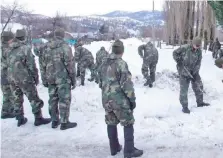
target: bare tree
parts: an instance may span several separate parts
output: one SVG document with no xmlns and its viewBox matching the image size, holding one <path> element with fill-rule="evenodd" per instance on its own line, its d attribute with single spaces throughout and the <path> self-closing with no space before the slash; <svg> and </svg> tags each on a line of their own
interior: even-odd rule
<svg viewBox="0 0 223 158">
<path fill-rule="evenodd" d="M 8 5 L 4 5 L 6 6 L 1 5 L 1 15 L 2 19 L 1 17 L 2 29 L 1 34 L 2 36 L 2 33 L 6 28 L 10 22 L 14 19 L 19 16 L 20 15 L 18 15 L 23 8 L 21 5 L 20 6 L 16 0 L 12 3 L 14 4 Z"/>
<path fill-rule="evenodd" d="M 196 27 L 195 36 L 198 36 L 199 31 L 198 33 L 199 28 L 200 14 L 200 2 L 199 1 L 195 2 L 197 3 L 197 7 L 196 16 Z"/>
</svg>

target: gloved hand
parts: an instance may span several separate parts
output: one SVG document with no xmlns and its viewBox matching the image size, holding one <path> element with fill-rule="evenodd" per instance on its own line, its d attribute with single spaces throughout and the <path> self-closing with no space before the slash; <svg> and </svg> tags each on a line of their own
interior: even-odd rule
<svg viewBox="0 0 223 158">
<path fill-rule="evenodd" d="M 44 87 L 48 87 L 48 83 L 43 83 Z"/>
<path fill-rule="evenodd" d="M 34 80 L 36 87 L 39 83 L 39 77 L 37 75 L 34 79 Z"/>
<path fill-rule="evenodd" d="M 136 102 L 130 102 L 130 109 L 133 111 L 134 110 L 136 106 Z"/>
<path fill-rule="evenodd" d="M 73 91 L 76 87 L 76 83 L 75 85 L 72 85 L 71 88 Z"/>
</svg>

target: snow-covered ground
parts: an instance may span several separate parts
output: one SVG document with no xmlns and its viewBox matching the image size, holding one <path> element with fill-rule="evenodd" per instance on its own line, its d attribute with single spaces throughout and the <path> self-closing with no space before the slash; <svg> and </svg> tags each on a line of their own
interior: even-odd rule
<svg viewBox="0 0 223 158">
<path fill-rule="evenodd" d="M 172 47 L 162 46 L 163 50 L 159 50 L 159 62 L 157 66 L 157 79 L 153 88 L 151 89 L 143 86 L 144 81 L 141 74 L 141 67 L 142 61 L 137 52 L 137 48 L 142 42 L 136 39 L 123 40 L 125 44 L 125 53 L 123 57 L 127 62 L 133 78 L 137 100 L 137 106 L 134 113 L 136 121 L 135 124 L 135 146 L 144 150 L 143 158 L 223 158 L 223 84 L 221 81 L 223 78 L 223 70 L 219 69 L 215 66 L 210 52 L 204 53 L 200 72 L 204 85 L 205 92 L 204 101 L 211 103 L 211 107 L 197 108 L 194 94 L 190 86 L 189 95 L 189 108 L 192 110 L 190 115 L 181 113 L 181 106 L 179 102 L 179 86 L 178 79 L 173 77 L 176 72 L 176 67 L 172 57 Z M 50 124 L 44 126 L 36 127 L 33 126 L 34 119 L 30 105 L 26 98 L 24 103 L 25 111 L 25 115 L 28 119 L 28 123 L 20 128 L 16 126 L 17 122 L 13 119 L 1 120 L 1 128 L 2 132 L 1 143 L 1 152 L 2 158 L 111 158 L 109 150 L 108 141 L 104 119 L 104 111 L 101 102 L 101 92 L 97 84 L 86 81 L 86 86 L 83 87 L 79 86 L 72 92 L 72 100 L 70 116 L 70 121 L 75 121 L 79 124 L 76 128 L 64 131 L 57 129 L 52 129 Z M 44 101 L 43 113 L 45 117 L 49 117 L 48 110 L 48 94 L 47 89 L 40 84 L 38 87 L 39 95 Z M 102 45 L 109 51 L 111 44 L 110 42 L 94 42 L 90 45 L 85 46 L 95 55 Z M 123 143 L 123 129 L 119 125 L 119 138 L 122 145 Z M 115 158 L 123 158 L 123 152 L 120 152 Z M 89 70 L 87 75 L 89 78 Z"/>
</svg>

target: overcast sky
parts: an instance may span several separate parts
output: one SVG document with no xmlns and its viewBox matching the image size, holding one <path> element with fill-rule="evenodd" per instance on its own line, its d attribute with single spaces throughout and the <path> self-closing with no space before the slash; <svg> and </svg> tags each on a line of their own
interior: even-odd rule
<svg viewBox="0 0 223 158">
<path fill-rule="evenodd" d="M 85 15 L 100 14 L 104 14 L 115 10 L 130 11 L 151 10 L 152 10 L 152 0 L 17 0 L 19 4 L 22 4 L 26 6 L 29 10 L 33 10 L 35 12 L 34 13 L 47 15 L 48 16 L 54 16 L 56 12 L 57 11 L 61 12 L 60 13 L 72 16 L 73 15 Z M 162 10 L 163 0 L 154 0 L 155 2 L 155 10 Z M 15 0 L 1 0 L 3 4 L 6 4 L 11 3 Z"/>
</svg>

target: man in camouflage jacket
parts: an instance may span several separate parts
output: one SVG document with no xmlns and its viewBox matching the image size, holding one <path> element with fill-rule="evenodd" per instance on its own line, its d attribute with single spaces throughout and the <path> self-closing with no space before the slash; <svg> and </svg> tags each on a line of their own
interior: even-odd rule
<svg viewBox="0 0 223 158">
<path fill-rule="evenodd" d="M 188 108 L 188 92 L 189 84 L 191 81 L 192 85 L 192 88 L 195 94 L 198 107 L 209 106 L 209 104 L 203 102 L 203 84 L 200 77 L 199 72 L 201 64 L 202 56 L 202 52 L 200 48 L 201 44 L 201 39 L 197 37 L 195 37 L 191 44 L 185 45 L 177 49 L 173 52 L 173 57 L 174 59 L 177 63 L 177 69 L 180 76 L 180 102 L 183 107 L 182 111 L 185 113 L 190 113 L 190 111 Z"/>
<path fill-rule="evenodd" d="M 143 85 L 145 86 L 149 85 L 149 87 L 152 87 L 155 80 L 156 66 L 158 62 L 158 51 L 153 45 L 151 42 L 148 42 L 147 44 L 139 46 L 138 48 L 138 52 L 141 58 L 143 58 L 143 63 L 142 68 L 141 70 L 144 77 L 147 80 L 145 84 Z M 150 69 L 150 74 L 148 73 L 148 69 Z M 144 50 L 144 54 L 143 52 Z"/>
<path fill-rule="evenodd" d="M 8 76 L 7 71 L 8 68 L 7 63 L 7 53 L 6 55 L 7 50 L 9 47 L 9 45 L 12 41 L 14 36 L 12 32 L 6 31 L 5 30 L 2 34 L 1 41 L 2 39 L 1 53 L 2 51 L 1 62 L 1 87 L 3 95 L 3 101 L 1 114 L 1 118 L 3 119 L 10 118 L 14 118 L 15 116 L 13 110 L 14 112 L 14 98 L 13 93 L 10 88 L 10 84 L 8 80 Z"/>
<path fill-rule="evenodd" d="M 134 147 L 134 137 L 133 135 L 134 131 L 133 127 L 134 121 L 133 111 L 136 107 L 135 96 L 134 88 L 131 79 L 132 76 L 128 68 L 127 64 L 122 58 L 124 51 L 124 45 L 120 40 L 116 40 L 112 47 L 112 53 L 105 59 L 100 67 L 99 74 L 99 85 L 102 90 L 102 103 L 106 113 L 105 116 L 105 121 L 107 125 L 107 129 L 109 141 L 110 145 L 111 155 L 116 155 L 120 151 L 122 147 L 119 143 L 117 135 L 117 124 L 120 123 L 124 126 L 124 136 L 125 140 L 124 153 L 124 158 L 138 157 L 142 155 L 144 151 L 139 150 Z"/>
<path fill-rule="evenodd" d="M 43 55 L 43 76 L 42 80 L 44 87 L 48 87 L 49 97 L 49 111 L 52 121 L 52 128 L 57 128 L 61 121 L 60 129 L 63 130 L 76 127 L 77 123 L 69 122 L 69 118 L 71 99 L 71 88 L 74 89 L 76 84 L 75 71 L 75 63 L 73 60 L 73 56 L 71 48 L 68 45 L 63 39 L 65 35 L 65 31 L 62 29 L 56 29 L 54 34 L 56 38 L 50 42 L 47 49 Z M 58 103 L 59 105 L 59 111 L 58 108 Z M 59 113 L 60 115 L 60 121 L 59 118 Z"/>
<path fill-rule="evenodd" d="M 96 53 L 96 64 L 95 69 L 98 73 L 98 70 L 100 66 L 101 65 L 103 60 L 107 57 L 108 57 L 109 53 L 106 51 L 104 47 L 99 48 L 101 49 Z M 96 83 L 98 83 L 98 74 L 96 78 Z"/>
<path fill-rule="evenodd" d="M 87 80 L 92 81 L 96 78 L 95 71 L 95 69 L 94 58 L 91 52 L 87 49 L 83 47 L 81 42 L 80 42 L 76 44 L 75 49 L 75 60 L 78 64 L 80 69 L 81 85 L 84 85 L 85 77 L 85 71 L 87 68 L 90 69 L 91 73 L 91 78 Z"/>
<path fill-rule="evenodd" d="M 38 71 L 36 67 L 34 56 L 31 51 L 30 47 L 26 45 L 25 40 L 26 34 L 25 30 L 17 30 L 16 33 L 16 37 L 12 43 L 11 42 L 9 50 L 7 53 L 7 59 L 8 71 L 9 81 L 11 86 L 11 90 L 13 91 L 15 99 L 14 102 L 15 106 L 14 107 L 14 111 L 18 122 L 17 126 L 21 126 L 27 122 L 27 118 L 24 117 L 23 102 L 23 95 L 24 93 L 27 97 L 32 107 L 32 111 L 35 117 L 35 120 L 34 125 L 37 126 L 50 123 L 51 121 L 50 119 L 46 119 L 42 117 L 42 115 L 41 108 L 42 108 L 44 104 L 42 100 L 39 97 L 36 87 L 36 85 L 38 85 L 39 80 Z"/>
</svg>

